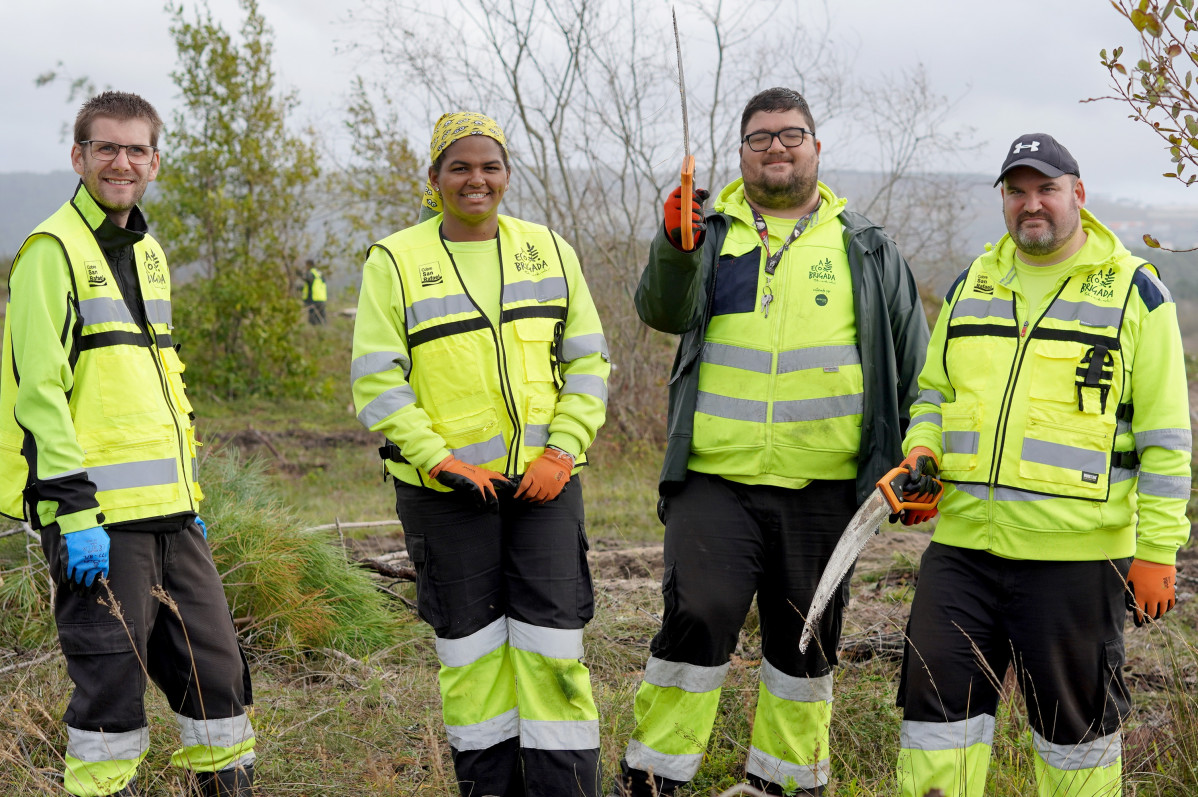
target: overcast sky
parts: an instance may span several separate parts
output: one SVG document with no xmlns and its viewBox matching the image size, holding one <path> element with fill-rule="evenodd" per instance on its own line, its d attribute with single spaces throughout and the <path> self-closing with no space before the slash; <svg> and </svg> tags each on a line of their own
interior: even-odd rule
<svg viewBox="0 0 1198 797">
<path fill-rule="evenodd" d="M 973 126 L 985 147 L 956 168 L 988 174 L 996 172 L 1009 142 L 1023 132 L 1050 132 L 1075 154 L 1090 192 L 1152 203 L 1198 205 L 1198 186 L 1190 190 L 1159 175 L 1169 167 L 1169 158 L 1155 136 L 1127 118 L 1127 110 L 1115 102 L 1080 104 L 1079 100 L 1109 93 L 1109 77 L 1099 63 L 1098 50 L 1133 43 L 1132 29 L 1104 0 L 1005 0 L 976 4 L 957 0 L 833 0 L 833 34 L 840 48 L 857 54 L 853 63 L 860 76 L 885 75 L 923 63 L 937 92 L 960 100 L 954 112 L 955 123 Z M 86 75 L 99 85 L 135 91 L 149 98 L 168 119 L 176 93 L 168 75 L 175 65 L 167 12 L 155 0 L 133 0 L 117 6 L 99 6 L 77 0 L 38 0 L 5 4 L 6 41 L 0 49 L 1 94 L 8 112 L 0 116 L 0 172 L 44 172 L 69 168 L 68 147 L 60 138 L 63 124 L 73 118 L 75 108 L 66 105 L 66 85 L 34 88 L 35 76 L 61 63 L 70 76 Z M 346 21 L 357 1 L 261 0 L 261 9 L 275 32 L 276 64 L 283 82 L 298 91 L 302 104 L 297 118 L 331 128 L 341 121 L 340 109 L 355 68 L 354 59 L 337 53 L 338 46 L 363 33 Z M 214 15 L 233 31 L 242 15 L 235 0 L 208 0 Z M 665 0 L 639 0 L 650 19 L 668 19 Z M 794 0 L 810 6 L 812 15 L 822 14 L 823 3 Z M 431 120 L 414 120 L 413 131 L 428 131 Z M 761 4 L 744 0 L 745 14 Z M 688 65 L 688 82 L 700 79 Z"/>
</svg>

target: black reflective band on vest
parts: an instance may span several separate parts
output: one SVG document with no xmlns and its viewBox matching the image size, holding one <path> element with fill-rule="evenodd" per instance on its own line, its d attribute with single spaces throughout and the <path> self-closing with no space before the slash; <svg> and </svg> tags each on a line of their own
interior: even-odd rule
<svg viewBox="0 0 1198 797">
<path fill-rule="evenodd" d="M 981 337 L 985 336 L 1015 338 L 1019 335 L 1015 326 L 992 324 L 960 324 L 954 325 L 950 324 L 947 335 L 949 339 L 960 337 Z"/>
<path fill-rule="evenodd" d="M 410 348 L 444 337 L 489 328 L 490 324 L 486 318 L 480 316 L 474 318 L 441 324 L 426 328 L 409 334 L 408 343 Z"/>
<path fill-rule="evenodd" d="M 567 315 L 567 308 L 563 306 L 550 305 L 546 306 L 533 305 L 502 310 L 501 315 L 501 323 L 506 323 L 517 319 L 534 318 L 547 318 L 565 320 Z"/>
<path fill-rule="evenodd" d="M 138 333 L 126 331 L 109 331 L 81 336 L 79 342 L 79 350 L 84 351 L 120 345 L 129 345 L 148 348 L 149 343 L 144 333 Z M 173 347 L 171 335 L 156 335 L 156 343 L 160 349 Z"/>
<path fill-rule="evenodd" d="M 1061 341 L 1076 342 L 1090 346 L 1102 346 L 1108 351 L 1115 351 L 1120 350 L 1120 343 L 1117 337 L 1088 333 L 1072 329 L 1065 330 L 1061 329 L 1055 329 L 1037 328 L 1030 336 L 1035 339 Z"/>
</svg>

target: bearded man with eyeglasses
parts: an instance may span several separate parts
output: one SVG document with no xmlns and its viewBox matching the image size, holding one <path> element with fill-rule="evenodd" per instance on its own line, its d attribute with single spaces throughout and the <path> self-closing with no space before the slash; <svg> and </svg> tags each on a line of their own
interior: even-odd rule
<svg viewBox="0 0 1198 797">
<path fill-rule="evenodd" d="M 756 715 L 746 765 L 749 782 L 770 794 L 822 794 L 829 780 L 829 735 L 832 674 L 848 592 L 847 580 L 818 627 L 817 641 L 804 655 L 798 648 L 804 617 L 824 566 L 855 509 L 897 459 L 929 334 L 913 276 L 892 240 L 818 180 L 820 144 L 808 105 L 798 92 L 776 87 L 754 96 L 741 115 L 740 177 L 723 189 L 707 216 L 702 211 L 706 190 L 683 198 L 680 187 L 671 194 L 635 297 L 641 319 L 655 329 L 682 336 L 670 382 L 669 440 L 659 486 L 659 514 L 665 525 L 664 613 L 635 703 L 636 727 L 626 750 L 617 792 L 626 795 L 670 794 L 699 770 L 718 707 L 720 689 L 755 593 L 760 617 L 762 658 Z M 682 250 L 682 225 L 693 227 L 695 247 Z"/>
<path fill-rule="evenodd" d="M 185 392 L 182 364 L 172 341 L 170 280 L 165 254 L 150 234 L 138 204 L 159 169 L 158 137 L 163 123 L 153 106 L 135 94 L 107 91 L 87 101 L 77 115 L 71 160 L 81 180 L 72 198 L 29 235 L 12 265 L 0 377 L 0 513 L 27 522 L 39 533 L 55 586 L 55 617 L 68 673 L 76 686 L 63 718 L 68 726 L 62 785 L 70 795 L 139 795 L 134 777 L 151 741 L 143 706 L 147 677 L 162 690 L 176 715 L 182 743 L 171 759 L 203 795 L 252 795 L 255 736 L 245 709 L 251 701 L 250 677 L 197 509 L 203 497 L 198 481 L 194 414 Z"/>
</svg>

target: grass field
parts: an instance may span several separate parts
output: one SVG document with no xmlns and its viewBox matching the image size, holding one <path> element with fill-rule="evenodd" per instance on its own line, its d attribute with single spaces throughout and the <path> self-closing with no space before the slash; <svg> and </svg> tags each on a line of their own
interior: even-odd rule
<svg viewBox="0 0 1198 797">
<path fill-rule="evenodd" d="M 398 630 L 389 648 L 354 658 L 328 648 L 284 652 L 250 646 L 255 685 L 260 794 L 275 797 L 450 795 L 456 793 L 441 728 L 432 635 L 402 600 L 391 600 Z M 602 440 L 583 478 L 596 583 L 596 616 L 587 633 L 587 655 L 600 708 L 604 765 L 609 779 L 632 727 L 632 702 L 660 610 L 660 527 L 654 510 L 658 451 Z M 204 413 L 205 456 L 219 456 L 224 446 L 265 460 L 271 493 L 301 527 L 394 519 L 394 490 L 382 481 L 375 437 L 361 430 L 343 398 L 290 405 L 211 405 Z M 857 570 L 844 646 L 854 651 L 837 671 L 832 733 L 833 796 L 870 797 L 893 794 L 891 776 L 898 745 L 899 715 L 893 704 L 899 663 L 893 647 L 883 643 L 902 628 L 926 534 L 898 531 L 882 537 Z M 66 736 L 60 720 L 70 688 L 46 609 L 44 565 L 34 542 L 17 533 L 0 540 L 0 567 L 6 575 L 0 633 L 0 795 L 54 794 Z M 1196 649 L 1198 561 L 1189 548 L 1179 588 L 1183 602 L 1161 627 L 1128 630 L 1128 674 L 1136 710 L 1127 728 L 1125 750 L 1126 794 L 1156 797 L 1198 795 L 1198 653 Z M 723 692 L 716 729 L 699 777 L 679 795 L 706 795 L 727 789 L 740 781 L 757 687 L 760 641 L 752 615 L 746 625 Z M 1001 713 L 987 795 L 1034 795 L 1030 745 L 1017 694 L 1009 694 Z M 153 748 L 142 768 L 141 784 L 148 795 L 185 795 L 184 781 L 167 764 L 175 739 L 173 715 L 158 693 L 152 690 L 147 702 Z M 346 530 L 348 537 L 395 539 L 397 527 Z M 410 602 L 415 596 L 410 583 L 379 582 Z M 336 532 L 321 532 L 336 544 Z"/>
</svg>

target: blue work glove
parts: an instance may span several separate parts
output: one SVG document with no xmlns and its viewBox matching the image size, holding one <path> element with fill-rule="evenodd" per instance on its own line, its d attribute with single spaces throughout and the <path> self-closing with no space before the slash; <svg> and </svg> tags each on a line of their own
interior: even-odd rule
<svg viewBox="0 0 1198 797">
<path fill-rule="evenodd" d="M 62 544 L 59 557 L 67 581 L 72 581 L 83 587 L 91 587 L 97 576 L 107 578 L 109 569 L 110 538 L 101 526 L 86 529 L 61 535 Z"/>
<path fill-rule="evenodd" d="M 195 525 L 200 529 L 205 539 L 207 538 L 207 528 L 205 523 L 201 517 L 197 515 L 194 520 Z"/>
</svg>

